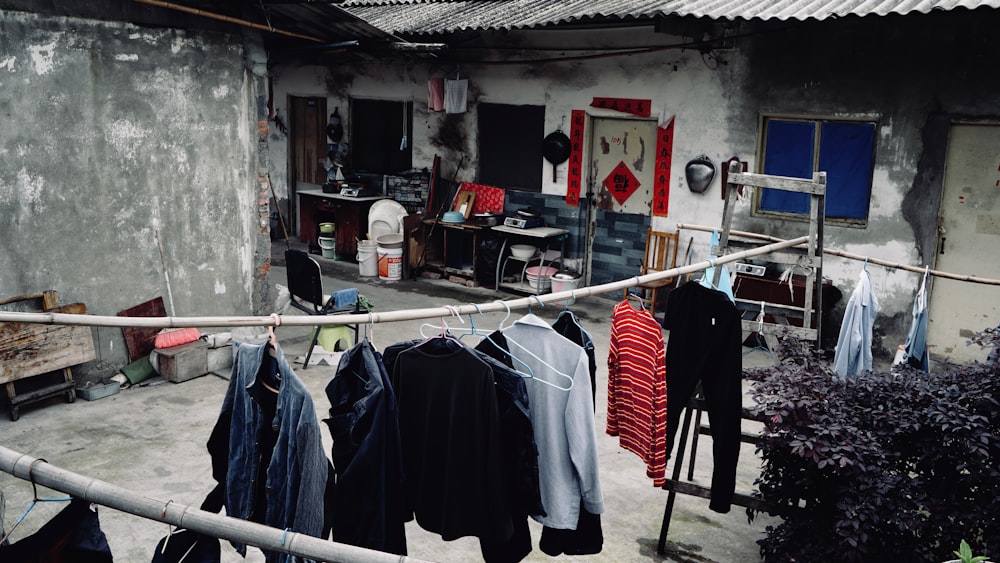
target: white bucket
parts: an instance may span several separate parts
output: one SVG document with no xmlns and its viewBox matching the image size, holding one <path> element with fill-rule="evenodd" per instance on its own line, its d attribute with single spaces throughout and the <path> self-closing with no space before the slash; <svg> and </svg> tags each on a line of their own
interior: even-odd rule
<svg viewBox="0 0 1000 563">
<path fill-rule="evenodd" d="M 380 245 L 377 249 L 378 259 L 378 275 L 381 280 L 390 281 L 396 281 L 401 279 L 402 273 L 402 248 L 384 248 Z"/>
<path fill-rule="evenodd" d="M 336 238 L 318 237 L 318 243 L 322 252 L 322 257 L 334 259 L 336 258 Z"/>
<path fill-rule="evenodd" d="M 565 291 L 571 291 L 577 289 L 581 278 L 572 274 L 562 273 L 556 273 L 551 278 L 551 290 L 553 293 L 557 293 Z M 575 302 L 575 298 L 570 297 L 566 299 L 566 304 L 571 305 Z"/>
<path fill-rule="evenodd" d="M 362 276 L 374 276 L 378 275 L 378 266 L 377 247 L 372 245 L 358 245 L 358 251 L 357 258 L 359 266 L 359 274 Z"/>
</svg>

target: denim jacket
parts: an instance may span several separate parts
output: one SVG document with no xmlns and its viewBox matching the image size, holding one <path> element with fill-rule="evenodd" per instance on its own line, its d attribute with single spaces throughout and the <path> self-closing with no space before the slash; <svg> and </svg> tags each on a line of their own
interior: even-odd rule
<svg viewBox="0 0 1000 563">
<path fill-rule="evenodd" d="M 254 345 L 235 342 L 232 375 L 222 409 L 224 415 L 231 414 L 228 449 L 228 469 L 224 480 L 227 515 L 248 520 L 254 507 L 258 462 L 266 464 L 266 512 L 262 523 L 275 528 L 321 537 L 324 523 L 324 495 L 328 474 L 328 462 L 323 451 L 319 424 L 311 396 L 294 372 L 279 348 L 276 359 L 268 355 L 268 345 Z M 258 373 L 265 361 L 281 375 L 274 419 L 266 420 L 255 394 L 272 392 L 258 386 Z M 277 434 L 270 460 L 257 459 L 261 456 L 258 439 L 268 423 Z M 233 542 L 234 546 L 240 554 L 245 556 L 247 546 Z M 279 554 L 267 552 L 267 561 L 277 561 Z"/>
</svg>

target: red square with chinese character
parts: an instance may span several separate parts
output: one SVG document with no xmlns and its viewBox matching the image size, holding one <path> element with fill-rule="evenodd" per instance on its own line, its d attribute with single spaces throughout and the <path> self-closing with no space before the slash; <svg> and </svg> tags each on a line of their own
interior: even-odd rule
<svg viewBox="0 0 1000 563">
<path fill-rule="evenodd" d="M 612 195 L 619 204 L 623 205 L 629 198 L 639 187 L 640 183 L 625 163 L 622 160 L 603 181 L 603 185 Z"/>
</svg>

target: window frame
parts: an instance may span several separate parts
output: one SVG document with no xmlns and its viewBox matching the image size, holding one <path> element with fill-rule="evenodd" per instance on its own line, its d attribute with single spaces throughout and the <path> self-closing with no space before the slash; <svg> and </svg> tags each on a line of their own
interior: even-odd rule
<svg viewBox="0 0 1000 563">
<path fill-rule="evenodd" d="M 349 102 L 349 119 L 350 135 L 348 139 L 350 169 L 350 173 L 394 174 L 413 169 L 413 101 L 363 97 L 350 97 Z M 384 169 L 372 169 L 369 165 L 359 166 L 357 155 L 388 154 L 393 150 L 400 152 L 398 148 L 401 139 L 401 111 L 405 108 L 408 114 L 406 129 L 407 141 L 406 156 L 399 158 L 404 164 L 393 166 L 396 161 L 391 155 L 379 157 L 377 164 Z M 375 114 L 385 117 L 384 122 L 373 125 L 359 118 L 356 112 L 359 104 L 392 104 L 396 107 Z M 388 129 L 390 134 L 400 135 L 392 139 L 387 139 L 373 147 L 367 146 L 367 140 L 360 145 L 357 141 L 373 137 L 359 134 L 359 127 L 375 131 Z"/>
<path fill-rule="evenodd" d="M 478 176 L 480 182 L 512 190 L 533 193 L 541 193 L 543 188 L 542 168 L 541 164 L 545 122 L 545 105 L 523 103 L 519 104 L 496 102 L 480 102 L 476 105 L 477 121 Z M 515 123 L 510 120 L 501 120 L 506 128 L 504 135 L 499 136 L 483 131 L 484 120 L 482 115 L 483 109 L 505 107 L 509 113 L 515 108 L 537 114 L 538 124 Z M 505 177 L 493 177 L 494 172 L 502 168 L 502 163 L 516 160 L 525 164 L 522 174 Z M 484 158 L 491 158 L 490 144 L 506 148 L 517 147 L 515 154 L 503 153 L 495 157 L 499 162 L 487 161 L 484 167 Z M 530 176 L 529 186 L 521 184 Z M 488 139 L 487 146 L 484 151 L 484 139 Z M 489 122 L 497 121 L 494 115 Z"/>
<path fill-rule="evenodd" d="M 823 123 L 872 125 L 870 168 L 867 177 L 867 198 L 863 217 L 834 217 L 829 215 L 829 200 L 839 194 L 829 192 L 830 182 L 830 175 L 828 170 L 827 213 L 824 223 L 847 227 L 866 228 L 870 217 L 874 173 L 877 161 L 878 137 L 881 116 L 877 114 L 857 114 L 845 115 L 762 113 L 759 117 L 757 147 L 758 158 L 756 166 L 757 172 L 763 174 L 767 164 L 767 128 L 769 120 L 810 123 L 814 125 L 813 137 L 812 172 L 818 172 L 822 154 Z M 765 187 L 755 190 L 753 197 L 752 216 L 757 217 L 805 221 L 809 220 L 809 212 L 782 211 L 770 209 L 762 209 L 762 199 Z"/>
</svg>

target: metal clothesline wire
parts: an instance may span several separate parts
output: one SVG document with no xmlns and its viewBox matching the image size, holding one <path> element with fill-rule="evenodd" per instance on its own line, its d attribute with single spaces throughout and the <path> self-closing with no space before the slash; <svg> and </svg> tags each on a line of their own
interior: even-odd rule
<svg viewBox="0 0 1000 563">
<path fill-rule="evenodd" d="M 73 496 L 77 498 L 144 518 L 170 524 L 210 536 L 256 546 L 263 549 L 321 561 L 341 561 L 355 563 L 379 563 L 422 562 L 422 560 L 330 541 L 294 532 L 281 530 L 252 522 L 217 514 L 169 501 L 151 498 L 94 478 L 88 477 L 54 466 L 46 461 L 0 446 L 0 470 L 20 478 Z"/>
<path fill-rule="evenodd" d="M 981 278 L 973 275 L 957 274 L 898 263 L 830 248 L 824 246 L 823 253 L 846 258 L 876 264 L 895 269 L 899 269 L 921 274 L 927 273 L 932 276 L 975 283 L 991 285 L 1000 285 L 1000 279 Z M 779 242 L 785 240 L 777 237 L 745 231 L 731 230 L 730 234 L 734 236 L 774 242 Z M 717 228 L 700 225 L 678 223 L 676 229 L 709 232 L 717 231 Z"/>
<path fill-rule="evenodd" d="M 11 322 L 112 327 L 137 327 L 160 328 L 271 326 L 331 326 L 405 321 L 447 317 L 455 315 L 470 315 L 476 313 L 501 312 L 553 302 L 562 302 L 604 293 L 616 292 L 645 283 L 701 271 L 708 268 L 807 243 L 809 235 L 784 241 L 777 242 L 689 265 L 599 285 L 505 301 L 494 301 L 485 303 L 379 312 L 321 316 L 317 315 L 269 316 L 152 317 L 124 317 L 42 312 L 12 312 L 0 311 L 0 322 Z"/>
</svg>

